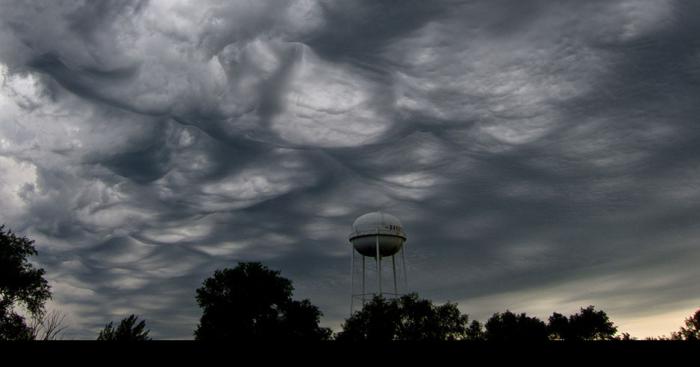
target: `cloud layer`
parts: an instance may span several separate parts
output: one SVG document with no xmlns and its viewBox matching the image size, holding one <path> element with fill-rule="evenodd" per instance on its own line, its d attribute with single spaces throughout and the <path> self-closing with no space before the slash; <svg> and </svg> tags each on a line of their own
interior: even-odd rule
<svg viewBox="0 0 700 367">
<path fill-rule="evenodd" d="M 629 0 L 576 2 L 448 1 L 421 2 L 296 0 L 292 1 L 208 1 L 3 2 L 0 6 L 0 198 L 3 223 L 35 239 L 54 292 L 53 305 L 71 318 L 71 338 L 93 338 L 104 323 L 134 312 L 145 317 L 158 338 L 190 338 L 199 315 L 193 292 L 214 269 L 259 259 L 294 281 L 297 297 L 308 297 L 325 312 L 324 323 L 336 327 L 347 315 L 350 285 L 346 236 L 356 215 L 379 209 L 398 215 L 407 229 L 410 288 L 435 301 L 458 300 L 464 311 L 480 319 L 505 308 L 536 313 L 571 312 L 590 303 L 601 307 L 635 336 L 672 332 L 678 325 L 658 325 L 653 316 L 689 314 L 698 303 L 698 226 L 693 214 L 700 210 L 700 131 L 697 124 L 700 77 L 699 7 L 682 1 Z"/>
</svg>

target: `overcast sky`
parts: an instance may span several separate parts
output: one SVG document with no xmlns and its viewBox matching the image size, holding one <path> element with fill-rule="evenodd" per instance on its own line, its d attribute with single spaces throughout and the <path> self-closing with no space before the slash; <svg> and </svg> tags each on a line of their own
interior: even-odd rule
<svg viewBox="0 0 700 367">
<path fill-rule="evenodd" d="M 337 329 L 349 312 L 350 252 L 347 237 L 356 216 L 379 209 L 400 217 L 408 235 L 409 288 L 436 302 L 457 301 L 462 311 L 481 321 L 507 309 L 547 318 L 553 311 L 568 314 L 590 304 L 606 311 L 622 331 L 637 337 L 667 335 L 700 306 L 700 47 L 700 5 L 692 1 L 637 0 L 611 1 L 280 1 L 1 1 L 0 8 L 0 222 L 34 240 L 54 294 L 50 307 L 68 314 L 68 338 L 95 338 L 103 324 L 135 313 L 146 319 L 154 338 L 190 338 L 201 314 L 194 291 L 216 269 L 235 266 L 238 261 L 261 261 L 294 282 L 296 299 L 308 298 L 324 312 L 323 324 Z"/>
</svg>

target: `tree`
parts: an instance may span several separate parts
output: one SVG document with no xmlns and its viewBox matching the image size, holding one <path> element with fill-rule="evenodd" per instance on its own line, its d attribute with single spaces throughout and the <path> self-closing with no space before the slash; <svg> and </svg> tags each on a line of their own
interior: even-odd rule
<svg viewBox="0 0 700 367">
<path fill-rule="evenodd" d="M 554 313 L 549 319 L 548 330 L 549 334 L 552 339 L 570 340 L 609 340 L 614 339 L 617 329 L 604 311 L 596 311 L 592 305 L 585 308 L 581 308 L 580 312 L 569 316 L 568 318 L 558 313 Z"/>
<path fill-rule="evenodd" d="M 307 300 L 299 301 L 292 300 L 293 285 L 291 281 L 281 276 L 279 272 L 271 270 L 257 262 L 243 262 L 233 269 L 216 270 L 213 276 L 205 280 L 201 288 L 196 289 L 196 300 L 204 312 L 194 333 L 197 340 L 243 340 L 247 341 L 292 339 L 312 341 L 325 340 L 330 337 L 330 329 L 318 327 L 321 312 Z"/>
<path fill-rule="evenodd" d="M 51 297 L 50 288 L 47 281 L 43 278 L 45 272 L 42 268 L 38 269 L 28 262 L 27 257 L 39 255 L 33 245 L 34 241 L 27 238 L 17 236 L 2 225 L 0 229 L 0 340 L 32 339 L 32 330 L 26 323 L 24 317 L 17 312 L 17 308 L 23 307 L 32 317 L 41 317 L 44 312 L 43 308 L 46 301 Z"/>
<path fill-rule="evenodd" d="M 585 308 L 581 308 L 579 313 L 570 316 L 569 321 L 574 338 L 586 340 L 608 340 L 613 339 L 617 331 L 617 329 L 604 311 L 595 311 L 594 306 L 591 305 Z"/>
<path fill-rule="evenodd" d="M 556 312 L 549 317 L 549 322 L 547 328 L 551 339 L 560 340 L 568 340 L 572 339 L 571 330 L 568 317 Z"/>
<path fill-rule="evenodd" d="M 465 338 L 466 340 L 475 341 L 480 341 L 485 340 L 485 335 L 482 324 L 478 320 L 473 320 L 469 325 L 466 331 Z"/>
<path fill-rule="evenodd" d="M 693 315 L 685 320 L 685 327 L 681 327 L 679 331 L 671 333 L 671 340 L 690 340 L 695 341 L 700 340 L 700 308 Z"/>
<path fill-rule="evenodd" d="M 429 325 L 432 332 L 427 339 L 438 340 L 448 340 L 446 341 L 460 340 L 464 339 L 466 336 L 468 321 L 468 315 L 461 314 L 456 303 L 448 302 L 440 306 L 434 306 L 435 317 Z M 402 297 L 402 300 L 407 297 L 411 297 L 409 296 Z"/>
<path fill-rule="evenodd" d="M 466 315 L 461 314 L 456 304 L 452 303 L 436 306 L 431 301 L 419 298 L 417 294 L 413 293 L 397 299 L 387 300 L 382 297 L 375 297 L 359 311 L 355 313 L 344 323 L 342 332 L 338 334 L 337 339 L 341 341 L 390 341 L 394 340 L 411 341 L 434 341 L 457 340 L 465 338 L 468 319 Z"/>
<path fill-rule="evenodd" d="M 530 317 L 523 313 L 517 315 L 507 310 L 505 313 L 496 313 L 486 322 L 485 327 L 486 331 L 485 336 L 488 341 L 498 341 L 502 342 L 521 341 L 545 341 L 549 337 L 545 323 L 534 317 Z"/>
<path fill-rule="evenodd" d="M 620 336 L 616 337 L 615 336 L 615 340 L 626 341 L 638 340 L 637 339 L 636 337 L 632 337 L 630 333 L 626 332 L 623 332 Z"/>
<path fill-rule="evenodd" d="M 361 310 L 352 314 L 350 318 L 346 320 L 342 326 L 342 331 L 336 336 L 336 340 L 341 341 L 348 341 L 355 342 L 362 341 L 383 342 L 396 340 L 401 320 L 401 311 L 396 300 L 387 300 L 382 297 L 377 296 L 363 306 Z"/>
<path fill-rule="evenodd" d="M 147 341 L 152 339 L 148 335 L 150 331 L 146 329 L 145 319 L 137 323 L 138 317 L 132 314 L 129 317 L 122 319 L 117 328 L 113 328 L 113 322 L 109 322 L 99 334 L 97 340 L 102 341 Z"/>
<path fill-rule="evenodd" d="M 47 313 L 34 317 L 29 328 L 31 333 L 31 340 L 54 340 L 58 339 L 60 334 L 64 332 L 67 327 L 65 323 L 66 314 L 58 311 L 54 310 Z"/>
<path fill-rule="evenodd" d="M 25 323 L 24 318 L 14 312 L 4 309 L 0 309 L 0 340 L 31 340 L 31 331 Z"/>
</svg>

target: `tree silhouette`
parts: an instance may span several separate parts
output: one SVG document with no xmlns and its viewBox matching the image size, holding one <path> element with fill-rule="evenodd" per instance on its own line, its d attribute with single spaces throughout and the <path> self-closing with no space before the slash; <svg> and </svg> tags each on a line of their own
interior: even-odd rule
<svg viewBox="0 0 700 367">
<path fill-rule="evenodd" d="M 288 302 L 281 313 L 280 327 L 281 333 L 284 337 L 296 340 L 318 341 L 323 340 L 328 340 L 331 335 L 331 330 L 327 328 L 322 328 L 318 326 L 322 314 L 317 307 L 312 304 L 307 298 L 301 301 L 292 301 Z"/>
<path fill-rule="evenodd" d="M 434 340 L 461 340 L 465 338 L 467 329 L 468 319 L 468 315 L 461 314 L 456 303 L 448 302 L 440 306 L 434 306 L 435 316 L 427 329 L 431 331 L 425 339 Z M 412 295 L 402 297 L 402 303 L 405 304 L 404 299 Z"/>
<path fill-rule="evenodd" d="M 138 318 L 133 314 L 128 317 L 121 320 L 116 330 L 113 326 L 113 322 L 109 322 L 99 334 L 96 340 L 103 341 L 146 341 L 151 339 L 148 335 L 150 331 L 146 329 L 145 319 L 137 323 Z"/>
<path fill-rule="evenodd" d="M 568 318 L 558 313 L 554 313 L 549 319 L 548 330 L 549 334 L 552 339 L 572 340 L 608 340 L 613 339 L 617 329 L 604 311 L 596 311 L 592 305 L 585 308 L 581 308 L 579 313 L 572 315 Z"/>
<path fill-rule="evenodd" d="M 466 331 L 465 339 L 472 341 L 480 341 L 485 340 L 485 334 L 483 329 L 483 325 L 477 320 L 473 320 L 469 325 Z"/>
<path fill-rule="evenodd" d="M 496 313 L 485 323 L 485 336 L 488 341 L 508 342 L 517 341 L 544 341 L 548 339 L 548 335 L 547 328 L 544 322 L 534 317 L 530 317 L 523 313 L 517 315 L 509 311 L 502 313 Z"/>
<path fill-rule="evenodd" d="M 574 337 L 586 340 L 608 340 L 613 339 L 617 331 L 617 329 L 604 311 L 596 311 L 592 305 L 585 308 L 581 308 L 580 312 L 569 317 L 569 322 L 574 333 Z"/>
<path fill-rule="evenodd" d="M 350 318 L 346 320 L 342 327 L 342 331 L 336 336 L 336 340 L 341 341 L 351 341 L 353 342 L 364 341 L 382 342 L 396 340 L 401 319 L 401 311 L 398 303 L 394 300 L 387 300 L 382 297 L 374 297 L 370 302 L 366 303 L 362 309 L 354 313 Z"/>
<path fill-rule="evenodd" d="M 558 340 L 569 340 L 573 338 L 572 332 L 571 328 L 569 324 L 569 319 L 565 316 L 559 313 L 554 312 L 549 318 L 549 322 L 547 326 L 549 334 L 551 339 Z"/>
<path fill-rule="evenodd" d="M 31 340 L 31 331 L 26 325 L 23 317 L 12 311 L 2 308 L 0 311 L 0 340 Z"/>
<path fill-rule="evenodd" d="M 413 341 L 433 341 L 456 340 L 465 339 L 468 317 L 461 314 L 455 303 L 449 303 L 439 306 L 434 305 L 431 301 L 419 298 L 417 294 L 413 293 L 397 299 L 387 300 L 382 297 L 375 297 L 359 311 L 354 313 L 343 325 L 343 331 L 337 335 L 337 340 L 344 341 L 390 341 L 394 340 Z"/>
<path fill-rule="evenodd" d="M 270 270 L 258 262 L 243 262 L 233 269 L 216 270 L 213 276 L 205 280 L 201 288 L 196 290 L 196 299 L 203 312 L 200 322 L 194 333 L 197 340 L 240 340 L 253 341 L 258 340 L 289 339 L 315 341 L 328 339 L 331 333 L 329 329 L 318 327 L 321 311 L 307 300 L 295 301 L 291 299 L 293 289 L 291 281 L 279 275 L 279 272 Z"/>
<path fill-rule="evenodd" d="M 696 341 L 700 340 L 700 308 L 693 315 L 685 320 L 685 327 L 681 327 L 679 331 L 671 333 L 671 339 L 676 340 L 689 340 Z"/>
<path fill-rule="evenodd" d="M 24 317 L 16 312 L 16 307 L 24 307 L 32 317 L 41 317 L 44 313 L 43 308 L 45 301 L 51 297 L 50 288 L 43 276 L 45 272 L 42 268 L 36 269 L 26 258 L 38 254 L 33 245 L 34 241 L 24 237 L 19 237 L 10 231 L 5 231 L 3 224 L 0 228 L 0 340 L 32 339 L 33 333 L 30 327 L 26 325 Z"/>
<path fill-rule="evenodd" d="M 33 317 L 29 328 L 31 332 L 31 339 L 36 340 L 54 340 L 59 339 L 59 335 L 63 333 L 67 327 L 65 323 L 66 315 L 60 311 L 52 310 L 52 311 Z"/>
</svg>

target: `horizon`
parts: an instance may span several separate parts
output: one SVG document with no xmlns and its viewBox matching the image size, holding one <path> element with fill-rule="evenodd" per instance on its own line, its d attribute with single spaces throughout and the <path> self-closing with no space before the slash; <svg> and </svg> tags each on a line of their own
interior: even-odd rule
<svg viewBox="0 0 700 367">
<path fill-rule="evenodd" d="M 700 112 L 700 4 L 683 1 L 629 0 L 576 2 L 449 0 L 427 2 L 300 0 L 276 1 L 147 1 L 53 2 L 11 0 L 0 3 L 0 224 L 35 241 L 39 255 L 29 259 L 45 270 L 54 297 L 46 306 L 68 315 L 67 339 L 94 339 L 103 326 L 133 313 L 145 319 L 155 339 L 190 339 L 201 314 L 193 292 L 215 269 L 234 268 L 238 262 L 259 261 L 294 282 L 294 299 L 308 299 L 322 311 L 321 325 L 338 329 L 350 310 L 350 234 L 353 220 L 366 212 L 383 211 L 399 217 L 407 234 L 408 290 L 436 303 L 457 302 L 461 311 L 480 322 L 505 309 L 546 319 L 553 311 L 569 315 L 590 304 L 606 312 L 621 332 L 641 339 L 671 334 L 700 306 L 700 227 L 696 218 L 700 208 L 700 128 L 696 122 Z"/>
</svg>

